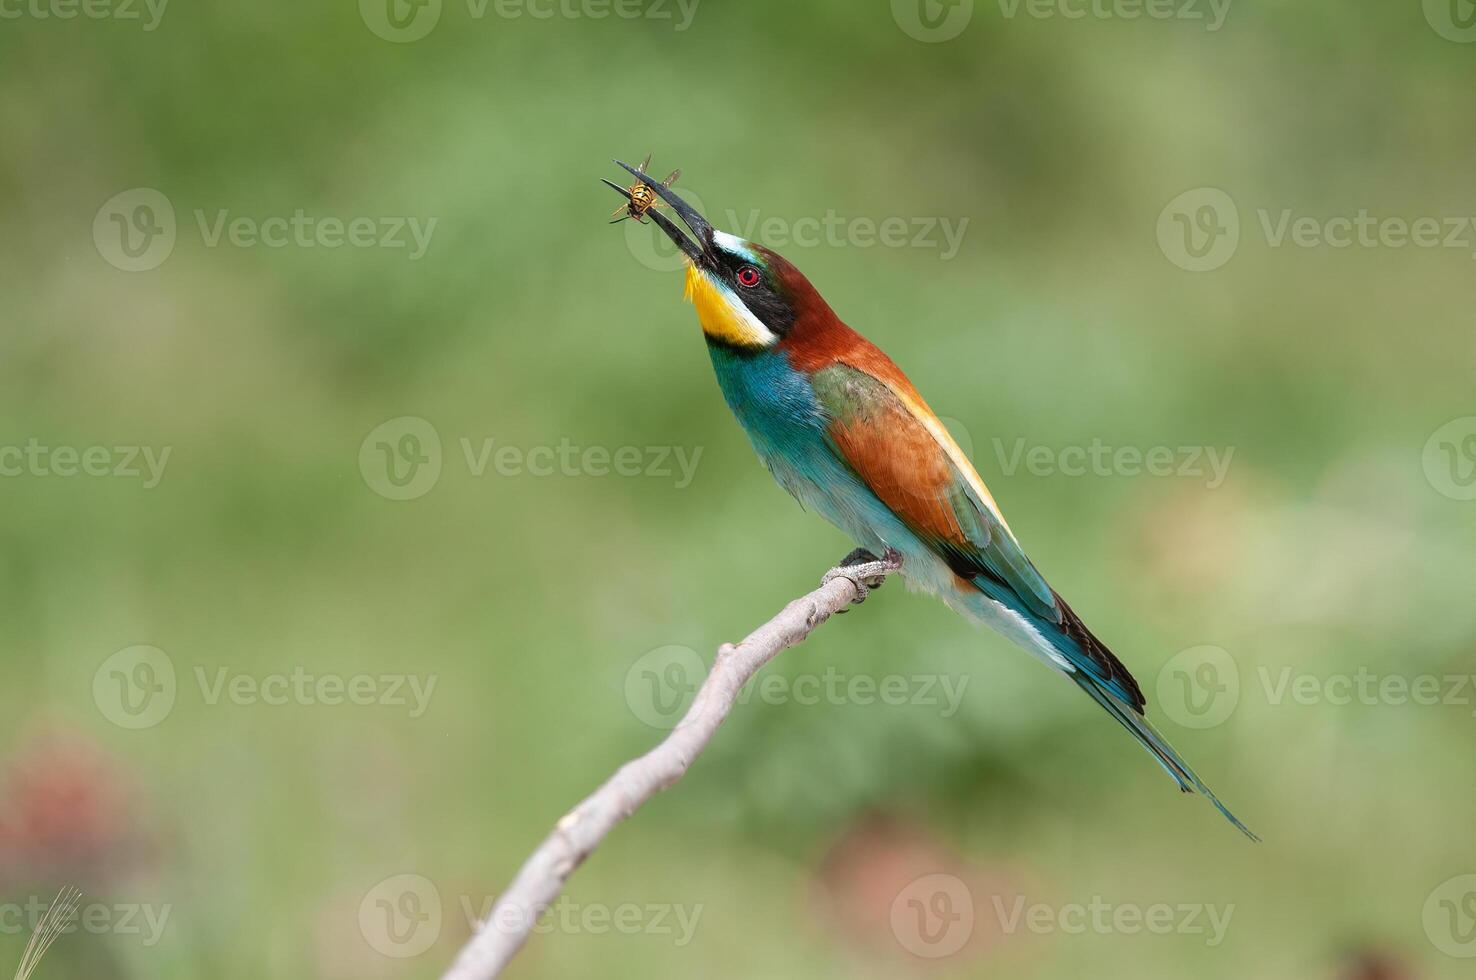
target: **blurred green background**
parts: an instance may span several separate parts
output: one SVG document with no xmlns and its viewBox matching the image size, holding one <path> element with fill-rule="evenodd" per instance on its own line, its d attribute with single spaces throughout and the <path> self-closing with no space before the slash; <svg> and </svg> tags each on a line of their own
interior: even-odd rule
<svg viewBox="0 0 1476 980">
<path fill-rule="evenodd" d="M 509 977 L 1444 978 L 1470 975 L 1476 927 L 1473 641 L 1476 441 L 1470 3 L 1187 3 L 989 3 L 586 0 L 145 7 L 0 3 L 0 426 L 0 612 L 7 654 L 0 694 L 0 971 L 19 959 L 35 910 L 67 882 L 83 889 L 95 926 L 60 938 L 38 978 L 435 977 L 552 822 L 625 760 L 652 746 L 702 663 L 805 590 L 852 545 L 773 486 L 722 403 L 671 252 L 648 226 L 606 226 L 614 156 L 672 169 L 718 225 L 774 245 L 804 269 L 841 314 L 897 359 L 966 446 L 1037 564 L 1142 681 L 1154 720 L 1265 843 L 1251 846 L 1202 801 L 1186 797 L 1089 701 L 1006 643 L 895 584 L 778 660 L 684 781 L 618 830 L 581 871 Z M 1397 224 L 1437 219 L 1439 245 L 1403 242 Z M 1172 449 L 1174 473 L 1151 475 L 1130 460 Z M 1073 463 L 1094 445 L 1131 451 L 1080 472 Z M 1384 222 L 1351 242 L 1334 219 Z M 929 218 L 963 233 L 952 250 Z"/>
</svg>

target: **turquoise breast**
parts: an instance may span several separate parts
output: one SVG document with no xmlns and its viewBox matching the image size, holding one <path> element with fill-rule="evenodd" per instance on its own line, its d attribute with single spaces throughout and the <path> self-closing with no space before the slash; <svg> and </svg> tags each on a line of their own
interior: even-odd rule
<svg viewBox="0 0 1476 980">
<path fill-rule="evenodd" d="M 779 351 L 741 352 L 709 342 L 709 350 L 719 385 L 727 403 L 766 462 L 774 455 L 809 449 L 823 439 L 826 421 L 808 377 L 791 366 L 786 355 Z"/>
</svg>

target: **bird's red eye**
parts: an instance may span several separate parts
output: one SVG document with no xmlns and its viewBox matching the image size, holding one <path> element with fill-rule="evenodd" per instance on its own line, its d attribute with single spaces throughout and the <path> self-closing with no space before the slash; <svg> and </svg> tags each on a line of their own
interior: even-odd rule
<svg viewBox="0 0 1476 980">
<path fill-rule="evenodd" d="M 761 274 L 758 269 L 752 266 L 744 266 L 737 272 L 737 281 L 743 286 L 747 288 L 751 288 L 758 285 L 761 280 Z"/>
</svg>

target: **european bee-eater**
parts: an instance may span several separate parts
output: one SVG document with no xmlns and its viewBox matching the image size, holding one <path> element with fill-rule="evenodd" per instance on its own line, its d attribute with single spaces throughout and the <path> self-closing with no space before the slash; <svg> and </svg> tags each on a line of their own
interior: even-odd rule
<svg viewBox="0 0 1476 980">
<path fill-rule="evenodd" d="M 878 348 L 844 323 L 794 265 L 765 247 L 719 231 L 670 189 L 622 162 L 623 167 L 669 204 L 691 230 L 692 238 L 656 209 L 646 212 L 686 255 L 686 297 L 694 304 L 723 395 L 764 463 L 787 492 L 846 532 L 867 552 L 901 554 L 901 574 L 911 587 L 936 595 L 965 618 L 990 626 L 1072 680 L 1144 746 L 1185 792 L 1199 791 L 1247 836 L 1257 839 L 1217 798 L 1146 719 L 1144 695 L 1129 671 L 1049 585 L 1027 557 L 974 467 L 901 370 Z"/>
</svg>

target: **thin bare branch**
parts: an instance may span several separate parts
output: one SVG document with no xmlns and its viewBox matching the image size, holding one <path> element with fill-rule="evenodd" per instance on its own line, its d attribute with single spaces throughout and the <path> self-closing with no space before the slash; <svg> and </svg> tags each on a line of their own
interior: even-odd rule
<svg viewBox="0 0 1476 980">
<path fill-rule="evenodd" d="M 833 569 L 818 589 L 793 602 L 735 646 L 728 643 L 718 650 L 715 662 L 682 721 L 657 747 L 622 767 L 605 784 L 566 815 L 523 866 L 509 888 L 498 899 L 489 916 L 443 976 L 443 980 L 491 980 L 499 974 L 527 940 L 540 915 L 552 905 L 572 873 L 620 822 L 660 791 L 679 781 L 725 720 L 745 684 L 780 652 L 805 640 L 822 622 L 866 596 L 868 589 L 901 567 L 900 556 L 890 552 L 885 559 Z"/>
</svg>

